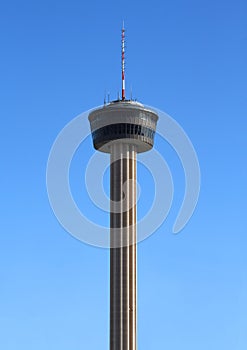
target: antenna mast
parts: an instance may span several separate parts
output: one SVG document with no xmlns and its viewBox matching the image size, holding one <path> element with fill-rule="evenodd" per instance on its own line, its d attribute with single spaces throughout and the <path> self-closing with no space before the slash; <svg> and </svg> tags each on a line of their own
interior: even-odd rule
<svg viewBox="0 0 247 350">
<path fill-rule="evenodd" d="M 122 101 L 126 100 L 125 99 L 125 34 L 124 23 L 123 21 L 122 34 Z"/>
</svg>

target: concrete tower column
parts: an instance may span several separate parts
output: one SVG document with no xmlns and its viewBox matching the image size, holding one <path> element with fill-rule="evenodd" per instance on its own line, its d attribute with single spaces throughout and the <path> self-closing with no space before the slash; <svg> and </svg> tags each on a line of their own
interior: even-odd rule
<svg viewBox="0 0 247 350">
<path fill-rule="evenodd" d="M 111 145 L 111 158 L 110 177 L 111 185 L 110 189 L 111 203 L 110 225 L 111 229 L 110 270 L 110 350 L 136 350 L 137 339 L 136 338 L 136 149 L 134 145 L 120 142 L 116 142 Z"/>
</svg>

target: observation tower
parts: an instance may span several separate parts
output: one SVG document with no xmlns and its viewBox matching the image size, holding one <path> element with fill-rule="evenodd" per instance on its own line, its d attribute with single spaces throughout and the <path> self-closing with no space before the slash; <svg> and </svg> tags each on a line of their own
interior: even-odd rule
<svg viewBox="0 0 247 350">
<path fill-rule="evenodd" d="M 90 123 L 94 148 L 99 151 L 110 154 L 110 240 L 111 244 L 110 253 L 110 350 L 137 350 L 136 316 L 137 312 L 136 281 L 136 244 L 137 240 L 136 219 L 136 154 L 152 149 L 158 116 L 154 111 L 145 107 L 141 103 L 126 99 L 125 94 L 125 30 L 123 26 L 122 31 L 122 95 L 120 99 L 108 103 L 90 113 L 88 118 Z"/>
</svg>

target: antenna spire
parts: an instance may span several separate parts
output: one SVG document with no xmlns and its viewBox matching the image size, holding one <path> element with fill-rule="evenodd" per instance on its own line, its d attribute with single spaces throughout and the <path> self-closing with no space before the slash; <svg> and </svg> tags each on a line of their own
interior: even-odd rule
<svg viewBox="0 0 247 350">
<path fill-rule="evenodd" d="M 123 21 L 122 32 L 122 101 L 126 100 L 125 99 L 125 34 L 124 23 Z"/>
</svg>

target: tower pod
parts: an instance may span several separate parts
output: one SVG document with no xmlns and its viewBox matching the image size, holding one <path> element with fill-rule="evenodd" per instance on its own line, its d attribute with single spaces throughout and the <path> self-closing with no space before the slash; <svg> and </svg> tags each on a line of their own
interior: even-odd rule
<svg viewBox="0 0 247 350">
<path fill-rule="evenodd" d="M 88 118 L 90 123 L 93 141 L 95 149 L 105 153 L 110 153 L 112 144 L 120 142 L 135 145 L 137 153 L 145 152 L 149 150 L 153 147 L 154 138 L 158 116 L 156 112 L 143 106 L 142 104 L 135 101 L 121 100 L 117 100 L 106 105 L 91 112 Z"/>
</svg>

